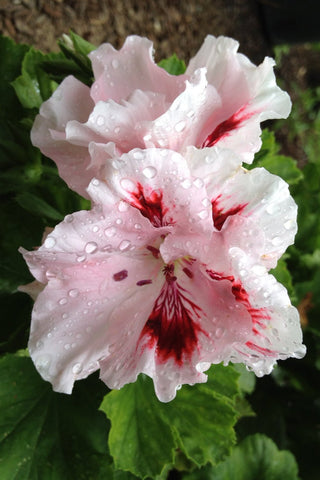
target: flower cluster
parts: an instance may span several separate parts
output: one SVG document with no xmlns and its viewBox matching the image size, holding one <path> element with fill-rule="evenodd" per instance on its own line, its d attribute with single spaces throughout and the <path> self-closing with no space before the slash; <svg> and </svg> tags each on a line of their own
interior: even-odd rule
<svg viewBox="0 0 320 480">
<path fill-rule="evenodd" d="M 205 372 L 212 363 L 243 362 L 259 376 L 270 372 L 278 359 L 304 356 L 298 312 L 291 304 L 285 288 L 268 273 L 294 239 L 296 231 L 296 206 L 284 181 L 261 168 L 245 171 L 241 162 L 251 163 L 260 146 L 260 122 L 267 119 L 285 117 L 290 113 L 289 96 L 277 87 L 273 72 L 274 61 L 267 58 L 258 68 L 237 51 L 238 45 L 233 39 L 208 36 L 183 75 L 173 76 L 155 64 L 152 57 L 152 45 L 147 39 L 131 36 L 119 52 L 106 43 L 90 54 L 95 78 L 91 89 L 72 77 L 67 77 L 41 108 L 32 130 L 32 142 L 56 162 L 61 176 L 70 187 L 92 201 L 92 209 L 69 215 L 47 235 L 42 246 L 33 252 L 21 250 L 36 281 L 30 288 L 36 297 L 32 319 L 29 348 L 33 361 L 44 379 L 49 380 L 57 391 L 71 393 L 74 382 L 99 369 L 102 380 L 111 388 L 120 388 L 142 372 L 153 378 L 156 394 L 162 402 L 173 399 L 180 385 L 207 381 Z"/>
</svg>

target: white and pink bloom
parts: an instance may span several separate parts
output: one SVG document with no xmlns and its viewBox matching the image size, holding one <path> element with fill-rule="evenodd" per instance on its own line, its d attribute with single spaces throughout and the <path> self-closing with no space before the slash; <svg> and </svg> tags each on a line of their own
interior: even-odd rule
<svg viewBox="0 0 320 480">
<path fill-rule="evenodd" d="M 260 122 L 267 119 L 287 117 L 291 106 L 289 96 L 276 85 L 273 71 L 274 61 L 267 57 L 261 65 L 255 66 L 244 55 L 237 53 L 238 43 L 231 38 L 208 36 L 197 54 L 190 62 L 184 75 L 175 76 L 170 75 L 154 63 L 152 55 L 152 44 L 148 39 L 132 36 L 127 38 L 121 50 L 117 51 L 109 44 L 104 44 L 90 54 L 95 80 L 91 89 L 71 76 L 66 78 L 50 98 L 41 107 L 32 130 L 32 142 L 46 155 L 56 162 L 61 176 L 70 187 L 82 195 L 87 196 L 86 188 L 93 177 L 98 178 L 103 176 L 101 172 L 108 158 L 128 152 L 134 148 L 148 148 L 153 147 L 166 148 L 183 153 L 186 147 L 191 145 L 200 148 L 215 146 L 232 149 L 248 164 L 260 147 Z M 104 156 L 92 158 L 92 151 L 96 145 L 105 145 Z"/>
<path fill-rule="evenodd" d="M 291 304 L 285 288 L 268 273 L 294 238 L 296 230 L 296 206 L 284 181 L 262 169 L 247 171 L 240 166 L 238 157 L 228 150 L 188 147 L 183 155 L 174 151 L 160 148 L 134 149 L 107 163 L 104 170 L 105 180 L 93 178 L 87 190 L 93 204 L 93 209 L 68 215 L 46 238 L 43 245 L 36 251 L 22 252 L 36 280 L 42 284 L 33 310 L 29 348 L 32 359 L 44 379 L 49 380 L 57 391 L 71 393 L 75 380 L 87 377 L 91 372 L 100 369 L 101 379 L 111 388 L 119 388 L 135 379 L 142 372 L 153 378 L 156 394 L 162 402 L 173 399 L 180 385 L 207 381 L 205 372 L 212 363 L 243 362 L 258 375 L 269 373 L 278 359 L 304 356 L 298 312 Z M 105 146 L 96 144 L 91 154 L 93 162 L 103 154 Z"/>
</svg>

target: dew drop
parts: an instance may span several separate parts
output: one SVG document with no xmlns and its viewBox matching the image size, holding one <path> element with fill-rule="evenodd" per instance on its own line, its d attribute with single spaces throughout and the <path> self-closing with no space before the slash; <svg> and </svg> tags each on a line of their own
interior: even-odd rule
<svg viewBox="0 0 320 480">
<path fill-rule="evenodd" d="M 293 353 L 293 357 L 298 359 L 302 359 L 305 356 L 306 352 L 306 347 L 303 345 L 302 345 Z"/>
<path fill-rule="evenodd" d="M 72 370 L 73 374 L 77 375 L 81 373 L 82 372 L 82 368 L 83 368 L 81 363 L 75 363 L 72 368 Z"/>
<path fill-rule="evenodd" d="M 120 132 L 120 127 L 115 127 L 114 129 L 114 133 L 117 134 Z"/>
<path fill-rule="evenodd" d="M 86 260 L 86 256 L 84 255 L 79 256 L 77 258 L 77 262 L 81 263 L 85 261 Z"/>
<path fill-rule="evenodd" d="M 131 180 L 127 178 L 124 178 L 120 180 L 120 184 L 123 189 L 130 192 L 134 190 L 135 188 L 135 183 Z"/>
<path fill-rule="evenodd" d="M 121 225 L 123 223 L 121 218 L 117 218 L 119 219 L 116 219 L 116 223 L 117 225 Z"/>
<path fill-rule="evenodd" d="M 277 246 L 281 245 L 282 244 L 282 240 L 279 236 L 275 236 L 271 241 L 272 245 Z"/>
<path fill-rule="evenodd" d="M 56 242 L 56 240 L 52 237 L 48 236 L 50 237 L 47 237 L 44 243 L 44 246 L 49 249 L 49 248 L 53 248 L 55 246 Z"/>
<path fill-rule="evenodd" d="M 198 178 L 194 180 L 193 183 L 196 187 L 196 188 L 200 188 L 199 189 L 203 187 L 204 183 L 202 179 Z"/>
<path fill-rule="evenodd" d="M 111 63 L 113 68 L 116 69 L 119 67 L 119 62 L 118 60 L 114 58 Z"/>
<path fill-rule="evenodd" d="M 122 200 L 121 200 L 118 205 L 118 210 L 121 212 L 126 212 L 129 208 L 129 207 L 128 203 Z"/>
<path fill-rule="evenodd" d="M 208 210 L 203 210 L 199 212 L 198 215 L 201 219 L 206 219 L 208 216 L 209 215 Z"/>
<path fill-rule="evenodd" d="M 134 225 L 134 228 L 137 230 L 141 230 L 142 227 L 141 224 L 137 223 Z"/>
<path fill-rule="evenodd" d="M 91 254 L 95 252 L 97 250 L 98 246 L 96 242 L 88 242 L 85 247 L 85 252 L 89 254 Z"/>
<path fill-rule="evenodd" d="M 61 298 L 59 301 L 60 306 L 61 305 L 65 305 L 68 301 L 67 298 L 63 297 L 65 298 Z"/>
<path fill-rule="evenodd" d="M 119 248 L 122 252 L 123 251 L 129 247 L 130 245 L 130 241 L 126 240 L 124 240 L 119 244 Z"/>
<path fill-rule="evenodd" d="M 192 183 L 190 179 L 186 179 L 181 182 L 181 186 L 185 189 L 189 189 L 191 187 Z"/>
<path fill-rule="evenodd" d="M 144 168 L 142 172 L 143 174 L 146 178 L 150 179 L 154 178 L 157 174 L 157 169 L 151 166 L 147 166 L 149 167 Z"/>
<path fill-rule="evenodd" d="M 69 343 L 68 343 L 64 345 L 64 349 L 67 350 L 69 350 L 71 346 L 70 345 Z"/>
<path fill-rule="evenodd" d="M 65 218 L 65 222 L 70 223 L 72 223 L 74 219 L 73 215 L 71 214 L 67 215 Z"/>
<path fill-rule="evenodd" d="M 94 226 L 92 230 L 95 234 L 96 233 L 99 231 L 99 227 L 98 226 Z"/>
<path fill-rule="evenodd" d="M 103 115 L 99 115 L 96 120 L 96 124 L 99 126 L 103 126 L 105 123 L 105 119 Z"/>
<path fill-rule="evenodd" d="M 209 207 L 211 204 L 210 200 L 207 198 L 206 198 L 201 201 L 203 202 L 201 202 L 204 207 Z"/>
<path fill-rule="evenodd" d="M 185 129 L 186 125 L 185 121 L 182 121 L 178 122 L 175 126 L 175 131 L 179 133 L 180 132 L 181 132 Z"/>
<path fill-rule="evenodd" d="M 98 186 L 99 186 L 100 183 L 98 179 L 93 179 L 91 183 L 93 184 L 91 185 Z"/>
<path fill-rule="evenodd" d="M 295 222 L 293 219 L 291 219 L 289 220 L 284 223 L 284 227 L 286 230 L 290 230 L 290 229 L 294 228 L 296 223 Z"/>
<path fill-rule="evenodd" d="M 73 297 L 74 298 L 78 296 L 79 292 L 79 290 L 77 289 L 71 289 L 68 293 L 70 297 Z"/>
<path fill-rule="evenodd" d="M 133 157 L 138 160 L 141 160 L 144 156 L 142 152 L 138 150 L 133 153 Z"/>
<path fill-rule="evenodd" d="M 106 236 L 110 238 L 114 236 L 116 233 L 116 228 L 112 226 L 107 228 L 106 228 L 104 232 Z"/>
<path fill-rule="evenodd" d="M 225 331 L 223 328 L 219 327 L 218 327 L 215 332 L 216 339 L 217 337 L 218 339 L 222 337 Z"/>
<path fill-rule="evenodd" d="M 51 361 L 51 357 L 49 354 L 45 354 L 38 357 L 35 363 L 37 369 L 41 372 L 46 372 L 48 369 L 50 365 Z"/>
<path fill-rule="evenodd" d="M 43 348 L 43 343 L 40 339 L 38 342 L 37 340 L 36 347 L 37 348 L 39 349 Z"/>
</svg>

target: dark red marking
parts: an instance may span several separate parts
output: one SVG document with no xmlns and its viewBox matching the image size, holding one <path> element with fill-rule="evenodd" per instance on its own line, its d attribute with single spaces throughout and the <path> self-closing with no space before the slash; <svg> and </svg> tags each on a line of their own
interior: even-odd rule
<svg viewBox="0 0 320 480">
<path fill-rule="evenodd" d="M 167 265 L 164 269 L 164 273 L 166 280 L 158 297 L 155 302 L 152 312 L 147 321 L 141 334 L 142 339 L 145 335 L 148 339 L 147 346 L 152 349 L 156 344 L 156 351 L 157 359 L 161 362 L 165 362 L 172 357 L 180 367 L 183 363 L 184 359 L 191 359 L 193 353 L 196 349 L 198 344 L 198 335 L 200 332 L 204 333 L 199 325 L 196 321 L 202 312 L 201 308 L 188 298 L 189 293 L 177 283 L 173 265 Z"/>
<path fill-rule="evenodd" d="M 146 195 L 141 184 L 139 182 L 137 185 L 137 192 L 131 192 L 131 199 L 132 197 L 131 205 L 140 210 L 141 214 L 148 219 L 152 224 L 154 226 L 158 228 L 164 226 L 172 224 L 172 222 L 164 220 L 165 216 L 169 209 L 163 205 L 163 193 L 160 191 L 156 191 L 152 190 L 148 195 Z"/>
<path fill-rule="evenodd" d="M 258 352 L 266 356 L 274 357 L 275 356 L 275 352 L 263 347 L 257 345 L 249 341 L 245 343 L 249 348 Z"/>
<path fill-rule="evenodd" d="M 257 309 L 251 306 L 248 293 L 242 286 L 240 282 L 235 280 L 234 276 L 225 276 L 222 274 L 208 270 L 206 270 L 210 277 L 214 280 L 228 280 L 231 284 L 231 290 L 235 300 L 245 306 L 246 309 L 250 315 L 253 323 L 252 330 L 255 334 L 260 335 L 260 333 L 256 327 L 259 326 L 263 328 L 267 328 L 263 320 L 270 320 L 270 317 L 265 308 Z"/>
<path fill-rule="evenodd" d="M 242 212 L 244 209 L 248 204 L 248 203 L 236 205 L 225 211 L 223 211 L 223 208 L 219 207 L 219 200 L 221 197 L 221 193 L 220 195 L 211 201 L 212 207 L 212 217 L 215 228 L 220 231 L 226 220 L 229 216 L 232 216 Z"/>
<path fill-rule="evenodd" d="M 118 272 L 113 275 L 113 279 L 116 281 L 120 281 L 126 279 L 128 275 L 128 271 L 126 270 L 122 270 Z"/>
<path fill-rule="evenodd" d="M 137 286 L 143 286 L 149 284 L 153 283 L 152 282 L 152 280 L 151 279 L 147 279 L 145 280 L 141 280 L 136 283 Z"/>
<path fill-rule="evenodd" d="M 189 278 L 193 278 L 194 274 L 193 276 L 193 272 L 186 267 L 182 269 L 184 270 L 183 271 Z"/>
<path fill-rule="evenodd" d="M 242 123 L 250 118 L 253 114 L 253 112 L 248 113 L 244 113 L 246 108 L 246 104 L 226 120 L 221 123 L 215 128 L 211 134 L 209 134 L 205 141 L 202 143 L 201 148 L 210 147 L 214 145 L 220 140 L 225 137 L 229 135 L 234 129 L 239 128 Z"/>
<path fill-rule="evenodd" d="M 146 248 L 151 252 L 154 257 L 158 259 L 160 254 L 160 250 L 159 249 L 152 246 L 148 245 Z"/>
</svg>

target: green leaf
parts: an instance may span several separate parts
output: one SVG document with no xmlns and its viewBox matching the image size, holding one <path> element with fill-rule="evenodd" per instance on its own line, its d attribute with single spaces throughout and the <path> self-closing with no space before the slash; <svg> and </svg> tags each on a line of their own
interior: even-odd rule
<svg viewBox="0 0 320 480">
<path fill-rule="evenodd" d="M 186 69 L 186 66 L 184 61 L 179 59 L 176 54 L 173 54 L 172 56 L 167 59 L 164 59 L 159 62 L 158 65 L 165 70 L 170 74 L 175 75 L 180 75 L 184 73 Z"/>
<path fill-rule="evenodd" d="M 73 44 L 75 51 L 84 56 L 87 56 L 89 53 L 97 48 L 96 46 L 85 40 L 81 37 L 72 31 L 70 31 L 69 34 Z"/>
<path fill-rule="evenodd" d="M 40 216 L 47 217 L 53 220 L 60 221 L 64 218 L 62 214 L 49 204 L 41 198 L 29 192 L 24 192 L 16 195 L 16 200 L 20 206 L 31 213 L 36 214 L 34 215 Z"/>
<path fill-rule="evenodd" d="M 46 58 L 46 61 L 61 59 L 61 54 L 57 54 L 53 53 L 45 55 L 38 51 L 32 48 L 31 47 L 23 59 L 21 75 L 12 82 L 12 84 L 21 103 L 26 109 L 39 108 L 43 102 L 50 97 L 56 87 L 52 82 L 49 75 L 43 70 L 42 65 L 43 62 Z"/>
<path fill-rule="evenodd" d="M 1 80 L 0 87 L 0 97 L 1 101 L 0 118 L 5 117 L 6 119 L 14 117 L 21 108 L 17 99 L 13 87 L 9 84 L 21 73 L 21 63 L 26 52 L 28 51 L 29 47 L 25 45 L 17 45 L 9 38 L 0 36 L 0 56 L 1 60 L 0 65 L 0 76 Z"/>
<path fill-rule="evenodd" d="M 111 422 L 111 428 L 109 436 L 109 448 L 117 469 L 128 470 L 132 473 L 143 478 L 154 477 L 161 472 L 165 465 L 173 463 L 173 453 L 175 445 L 173 434 L 168 424 L 164 422 L 159 411 L 159 403 L 154 395 L 152 381 L 141 375 L 136 382 L 125 386 L 119 391 L 113 391 L 106 396 L 101 405 L 100 409 L 106 413 Z"/>
<path fill-rule="evenodd" d="M 135 383 L 127 385 L 119 391 L 113 391 L 105 397 L 100 408 L 106 413 L 111 422 L 111 428 L 109 438 L 109 448 L 117 469 L 126 470 L 142 478 L 150 477 L 154 478 L 175 462 L 174 455 L 180 451 L 193 463 L 199 466 L 210 462 L 214 464 L 222 459 L 228 452 L 235 440 L 233 426 L 236 420 L 236 412 L 234 408 L 235 398 L 238 392 L 237 380 L 238 375 L 232 368 L 215 365 L 210 371 L 210 379 L 208 384 L 197 385 L 192 387 L 184 386 L 177 393 L 177 398 L 167 404 L 159 402 L 155 396 L 152 380 L 142 374 Z"/>
<path fill-rule="evenodd" d="M 285 480 L 298 480 L 298 468 L 294 456 L 288 451 L 280 451 L 272 440 L 265 436 L 260 434 L 256 434 L 248 437 L 237 447 L 235 447 L 229 458 L 215 467 L 207 468 L 197 472 L 185 476 L 183 480 Z"/>
<path fill-rule="evenodd" d="M 260 151 L 256 154 L 254 164 L 252 165 L 248 165 L 247 168 L 263 167 L 270 172 L 281 177 L 290 185 L 294 185 L 300 182 L 303 177 L 303 173 L 297 166 L 297 162 L 293 158 L 283 155 L 278 154 L 280 147 L 276 141 L 274 133 L 266 129 L 264 129 L 261 136 L 262 140 L 262 145 Z"/>
<path fill-rule="evenodd" d="M 35 370 L 30 358 L 13 355 L 7 355 L 0 360 L 0 375 L 2 380 L 0 390 L 0 478 L 14 480 L 37 480 L 41 479 L 60 480 L 88 479 L 101 480 L 112 477 L 112 470 L 107 452 L 107 435 L 108 425 L 104 415 L 96 409 L 105 388 L 101 392 L 97 391 L 97 378 L 79 382 L 72 396 L 54 393 L 50 384 L 44 382 Z"/>
<path fill-rule="evenodd" d="M 296 297 L 294 289 L 292 282 L 292 279 L 290 271 L 288 269 L 285 258 L 281 258 L 278 262 L 276 268 L 270 270 L 270 274 L 272 274 L 277 280 L 279 282 L 285 286 L 292 301 L 294 302 L 296 301 Z"/>
</svg>

